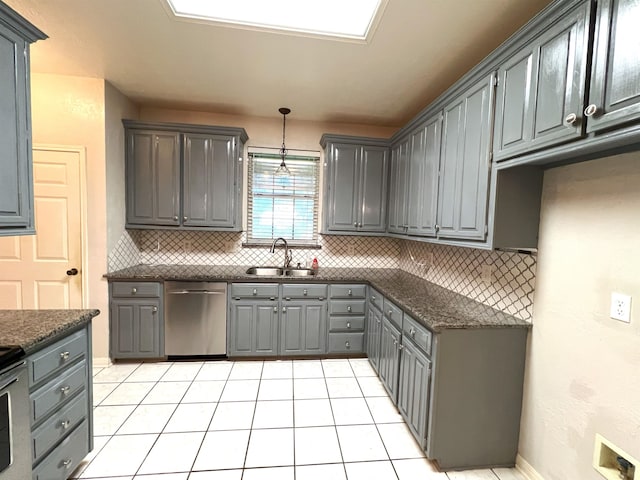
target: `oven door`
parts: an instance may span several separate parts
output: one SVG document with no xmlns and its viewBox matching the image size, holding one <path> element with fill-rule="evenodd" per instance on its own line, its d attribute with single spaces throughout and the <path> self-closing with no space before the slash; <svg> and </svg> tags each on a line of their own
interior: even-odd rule
<svg viewBox="0 0 640 480">
<path fill-rule="evenodd" d="M 0 480 L 24 480 L 31 478 L 31 458 L 29 405 L 27 377 L 25 362 L 22 361 L 0 371 Z"/>
</svg>

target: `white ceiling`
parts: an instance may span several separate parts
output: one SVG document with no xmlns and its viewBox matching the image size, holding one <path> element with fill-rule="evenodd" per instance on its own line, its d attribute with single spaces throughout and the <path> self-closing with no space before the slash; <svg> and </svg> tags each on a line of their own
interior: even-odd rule
<svg viewBox="0 0 640 480">
<path fill-rule="evenodd" d="M 296 119 L 394 126 L 401 126 L 547 4 L 551 0 L 389 0 L 379 24 L 368 44 L 307 37 L 190 22 L 173 18 L 163 0 L 3 0 L 51 37 L 32 46 L 32 71 L 104 78 L 133 100 L 142 104 L 265 117 L 278 116 L 278 106 L 290 106 Z"/>
</svg>

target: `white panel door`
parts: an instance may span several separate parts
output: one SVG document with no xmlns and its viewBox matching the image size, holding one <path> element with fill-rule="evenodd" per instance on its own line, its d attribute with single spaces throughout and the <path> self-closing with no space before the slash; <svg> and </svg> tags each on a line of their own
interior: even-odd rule
<svg viewBox="0 0 640 480">
<path fill-rule="evenodd" d="M 0 309 L 51 309 L 82 308 L 82 245 L 81 184 L 80 175 L 82 151 L 73 149 L 34 147 L 33 156 L 35 225 L 36 236 L 0 237 Z M 72 269 L 76 269 L 79 273 L 72 275 Z"/>
</svg>

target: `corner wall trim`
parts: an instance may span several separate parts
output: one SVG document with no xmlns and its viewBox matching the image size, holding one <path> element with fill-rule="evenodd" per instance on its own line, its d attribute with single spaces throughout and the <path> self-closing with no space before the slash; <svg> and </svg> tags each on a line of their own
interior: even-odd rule
<svg viewBox="0 0 640 480">
<path fill-rule="evenodd" d="M 518 454 L 516 458 L 516 469 L 528 480 L 544 480 L 544 478 L 525 460 L 522 456 Z"/>
<path fill-rule="evenodd" d="M 111 366 L 112 364 L 111 360 L 107 357 L 95 357 L 91 360 L 93 360 L 93 367 L 96 368 L 105 368 Z"/>
</svg>

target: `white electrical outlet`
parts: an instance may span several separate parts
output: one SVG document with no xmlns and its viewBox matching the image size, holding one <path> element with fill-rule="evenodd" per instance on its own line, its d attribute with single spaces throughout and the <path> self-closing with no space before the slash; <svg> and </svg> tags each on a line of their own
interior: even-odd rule
<svg viewBox="0 0 640 480">
<path fill-rule="evenodd" d="M 355 246 L 352 244 L 348 244 L 347 247 L 346 252 L 347 250 L 347 255 L 352 256 L 356 255 L 355 254 Z"/>
<path fill-rule="evenodd" d="M 489 264 L 485 264 L 481 266 L 481 280 L 484 284 L 489 285 L 492 283 L 493 271 L 493 265 Z"/>
<path fill-rule="evenodd" d="M 612 292 L 611 297 L 610 316 L 612 319 L 619 320 L 625 322 L 630 323 L 631 303 L 631 296 L 615 292 Z"/>
<path fill-rule="evenodd" d="M 189 240 L 184 240 L 183 243 L 183 251 L 184 253 L 188 253 L 192 251 L 192 242 Z"/>
<path fill-rule="evenodd" d="M 226 252 L 234 252 L 236 248 L 236 242 L 232 241 L 228 241 L 224 243 L 224 248 Z"/>
</svg>

